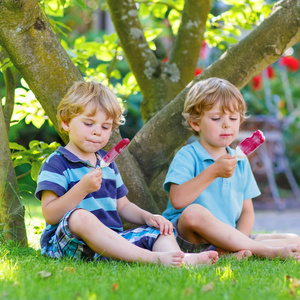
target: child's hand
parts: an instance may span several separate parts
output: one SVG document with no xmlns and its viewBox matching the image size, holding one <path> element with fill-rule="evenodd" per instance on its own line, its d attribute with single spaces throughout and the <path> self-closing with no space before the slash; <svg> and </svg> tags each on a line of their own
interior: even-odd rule
<svg viewBox="0 0 300 300">
<path fill-rule="evenodd" d="M 100 189 L 102 181 L 102 172 L 100 168 L 97 168 L 86 174 L 82 177 L 79 183 L 83 186 L 83 189 L 85 189 L 87 194 L 94 192 Z"/>
<path fill-rule="evenodd" d="M 216 177 L 228 178 L 232 176 L 234 172 L 236 167 L 237 161 L 235 157 L 229 154 L 225 154 L 227 155 L 222 156 L 215 161 L 216 173 Z"/>
<path fill-rule="evenodd" d="M 146 220 L 145 221 L 148 226 L 149 226 L 157 228 L 160 230 L 160 234 L 164 235 L 168 235 L 172 234 L 173 230 L 173 226 L 171 222 L 164 218 L 163 216 L 159 215 L 152 215 Z"/>
</svg>

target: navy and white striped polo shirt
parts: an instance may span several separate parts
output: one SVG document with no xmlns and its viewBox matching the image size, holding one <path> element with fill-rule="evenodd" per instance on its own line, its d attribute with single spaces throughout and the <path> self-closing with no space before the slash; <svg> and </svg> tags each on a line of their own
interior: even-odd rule
<svg viewBox="0 0 300 300">
<path fill-rule="evenodd" d="M 60 197 L 75 185 L 85 174 L 91 171 L 91 167 L 88 161 L 82 161 L 75 155 L 63 147 L 59 147 L 56 151 L 49 156 L 41 167 L 37 182 L 36 197 L 41 200 L 41 195 L 44 190 L 51 190 Z M 122 223 L 116 209 L 118 199 L 128 194 L 128 190 L 124 184 L 116 164 L 113 162 L 107 167 L 102 169 L 102 175 L 103 175 L 101 187 L 98 191 L 89 194 L 78 204 L 77 208 L 84 208 L 92 213 L 104 224 L 117 232 L 123 231 Z M 55 232 L 57 225 L 47 225 L 43 237 L 42 243 L 49 241 Z M 97 152 L 98 159 L 97 166 L 101 163 L 99 159 L 107 153 L 102 149 Z"/>
</svg>

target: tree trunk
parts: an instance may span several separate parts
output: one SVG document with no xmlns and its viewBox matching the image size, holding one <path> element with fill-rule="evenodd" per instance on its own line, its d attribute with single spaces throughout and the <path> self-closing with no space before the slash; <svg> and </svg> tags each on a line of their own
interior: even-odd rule
<svg viewBox="0 0 300 300">
<path fill-rule="evenodd" d="M 1 227 L 0 233 L 3 233 L 5 241 L 12 240 L 24 246 L 27 246 L 27 239 L 24 218 L 24 208 L 20 200 L 18 186 L 10 152 L 9 143 L 7 132 L 2 109 L 0 104 L 0 138 L 1 142 L 0 149 L 0 213 Z"/>
<path fill-rule="evenodd" d="M 224 78 L 241 88 L 266 67 L 277 60 L 287 48 L 291 47 L 300 40 L 300 0 L 290 0 L 279 2 L 270 16 L 260 25 L 241 41 L 229 49 L 224 55 L 190 83 L 175 97 L 169 97 L 173 91 L 174 86 L 184 87 L 190 79 L 180 77 L 180 82 L 169 69 L 174 63 L 180 75 L 184 68 L 191 67 L 180 64 L 182 56 L 176 55 L 176 51 L 182 51 L 183 41 L 176 41 L 182 46 L 171 55 L 171 64 L 164 65 L 157 61 L 146 42 L 135 12 L 135 6 L 133 1 L 125 0 L 119 1 L 107 0 L 112 16 L 113 21 L 126 55 L 128 62 L 140 85 L 143 95 L 147 95 L 148 101 L 153 98 L 157 102 L 166 96 L 167 104 L 164 108 L 148 121 L 147 113 L 154 114 L 157 108 L 156 103 L 145 115 L 148 123 L 139 131 L 131 142 L 127 150 L 123 152 L 117 162 L 125 183 L 130 189 L 129 199 L 150 211 L 156 212 L 164 208 L 168 196 L 160 190 L 166 169 L 175 152 L 186 140 L 190 134 L 182 125 L 182 113 L 184 99 L 187 92 L 196 81 L 213 76 Z M 73 81 L 82 79 L 80 73 L 75 67 L 62 47 L 39 8 L 37 0 L 15 1 L 1 0 L 0 5 L 0 43 L 20 73 L 24 78 L 57 128 L 57 122 L 55 116 L 57 106 L 61 98 Z M 198 0 L 186 0 L 186 13 L 190 12 L 188 4 Z M 200 48 L 196 45 L 197 50 L 188 54 L 198 57 Z M 203 32 L 198 28 L 198 39 L 202 39 Z M 117 131 L 111 139 L 120 139 Z M 200 9 L 195 6 L 195 14 Z M 201 16 L 202 22 L 207 16 Z M 124 8 L 127 4 L 129 11 Z"/>
</svg>

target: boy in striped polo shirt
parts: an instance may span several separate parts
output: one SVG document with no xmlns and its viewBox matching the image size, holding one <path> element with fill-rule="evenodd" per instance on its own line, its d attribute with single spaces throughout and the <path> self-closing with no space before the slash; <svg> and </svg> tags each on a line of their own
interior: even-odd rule
<svg viewBox="0 0 300 300">
<path fill-rule="evenodd" d="M 47 225 L 41 237 L 41 245 L 42 253 L 55 258 L 67 256 L 76 258 L 95 259 L 105 259 L 109 258 L 131 262 L 156 263 L 173 266 L 207 264 L 216 262 L 218 258 L 217 252 L 211 251 L 194 254 L 185 254 L 181 252 L 176 242 L 171 222 L 159 215 L 154 215 L 140 208 L 128 200 L 126 196 L 128 191 L 122 180 L 118 168 L 114 162 L 105 168 L 100 169 L 100 160 L 106 153 L 102 148 L 106 145 L 110 137 L 112 130 L 124 122 L 121 108 L 116 97 L 110 89 L 100 83 L 92 82 L 77 82 L 69 90 L 59 105 L 57 114 L 61 130 L 67 133 L 69 137 L 68 145 L 59 148 L 47 158 L 40 171 L 37 183 L 36 197 L 42 201 L 42 211 Z M 120 217 L 130 222 L 144 226 L 124 232 Z"/>
</svg>

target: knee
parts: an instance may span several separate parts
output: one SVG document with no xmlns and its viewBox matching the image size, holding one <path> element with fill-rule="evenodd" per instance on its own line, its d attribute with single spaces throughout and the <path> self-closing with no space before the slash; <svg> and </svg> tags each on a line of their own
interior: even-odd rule
<svg viewBox="0 0 300 300">
<path fill-rule="evenodd" d="M 92 213 L 84 209 L 77 209 L 73 211 L 69 217 L 68 222 L 68 226 L 70 230 L 73 234 L 78 235 L 80 236 L 82 231 L 86 228 L 91 220 L 94 216 Z"/>
<path fill-rule="evenodd" d="M 209 221 L 211 218 L 212 214 L 204 207 L 198 204 L 193 204 L 191 205 L 190 205 L 183 211 L 181 216 L 180 217 L 180 221 L 185 223 L 185 227 L 192 229 L 199 228 L 199 226 L 207 226 Z"/>
</svg>

